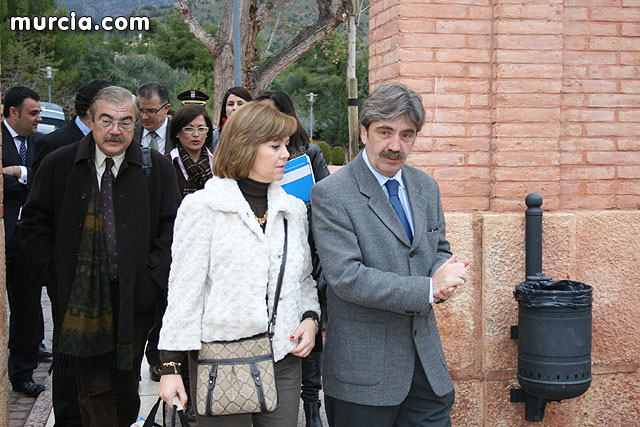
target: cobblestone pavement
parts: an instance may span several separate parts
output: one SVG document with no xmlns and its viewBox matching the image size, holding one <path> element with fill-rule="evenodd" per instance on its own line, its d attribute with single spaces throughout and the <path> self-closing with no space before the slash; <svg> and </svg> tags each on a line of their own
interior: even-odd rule
<svg viewBox="0 0 640 427">
<path fill-rule="evenodd" d="M 46 388 L 37 398 L 30 398 L 25 396 L 21 393 L 14 392 L 9 383 L 9 427 L 20 427 L 24 426 L 35 427 L 41 427 L 45 425 L 51 411 L 51 390 L 50 379 L 48 372 L 51 362 L 41 362 L 33 374 L 33 378 L 36 383 L 44 384 Z M 45 328 L 45 338 L 44 343 L 50 350 L 52 346 L 52 334 L 53 324 L 51 318 L 51 308 L 49 299 L 46 293 L 46 289 L 43 288 L 42 297 L 42 305 Z"/>
</svg>

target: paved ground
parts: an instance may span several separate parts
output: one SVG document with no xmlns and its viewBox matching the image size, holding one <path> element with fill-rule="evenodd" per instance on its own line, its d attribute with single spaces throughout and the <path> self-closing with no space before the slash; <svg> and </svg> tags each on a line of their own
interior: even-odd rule
<svg viewBox="0 0 640 427">
<path fill-rule="evenodd" d="M 46 390 L 37 398 L 28 398 L 21 394 L 12 391 L 10 385 L 9 398 L 10 421 L 8 427 L 53 427 L 54 423 L 53 412 L 51 406 L 51 385 L 48 371 L 50 363 L 40 363 L 34 374 L 34 379 L 37 383 L 45 384 Z M 140 416 L 145 418 L 156 401 L 158 384 L 149 379 L 148 363 L 144 359 L 142 369 L 142 380 L 140 384 L 141 405 Z M 52 325 L 50 303 L 45 291 L 43 289 L 42 303 L 45 322 L 45 345 L 51 349 Z M 305 426 L 301 402 L 298 423 L 298 427 Z M 326 427 L 326 415 L 323 407 L 321 412 Z M 162 424 L 161 415 L 157 416 L 157 422 Z"/>
</svg>

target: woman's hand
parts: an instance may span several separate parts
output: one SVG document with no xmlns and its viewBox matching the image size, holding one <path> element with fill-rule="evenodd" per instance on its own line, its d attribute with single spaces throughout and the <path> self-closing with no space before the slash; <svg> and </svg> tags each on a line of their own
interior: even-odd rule
<svg viewBox="0 0 640 427">
<path fill-rule="evenodd" d="M 171 409 L 173 406 L 173 400 L 174 396 L 178 396 L 184 408 L 186 408 L 188 399 L 181 376 L 174 374 L 162 375 L 159 386 L 158 393 L 163 400 Z"/>
<path fill-rule="evenodd" d="M 318 331 L 316 324 L 312 319 L 308 318 L 301 322 L 294 332 L 291 337 L 291 341 L 300 340 L 298 344 L 291 352 L 292 355 L 303 358 L 307 356 L 315 346 L 315 336 Z"/>
</svg>

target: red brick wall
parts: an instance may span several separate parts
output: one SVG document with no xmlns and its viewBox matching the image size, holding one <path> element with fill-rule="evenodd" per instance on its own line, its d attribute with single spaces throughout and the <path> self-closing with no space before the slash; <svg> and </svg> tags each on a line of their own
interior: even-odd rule
<svg viewBox="0 0 640 427">
<path fill-rule="evenodd" d="M 494 211 L 523 210 L 526 193 L 539 192 L 544 198 L 543 208 L 554 210 L 587 209 L 638 209 L 640 205 L 640 0 L 543 0 L 539 1 L 435 0 L 428 2 L 413 0 L 371 0 L 370 19 L 370 80 L 372 87 L 391 80 L 403 82 L 421 93 L 427 114 L 427 121 L 409 161 L 436 178 L 440 182 L 446 211 Z"/>
</svg>

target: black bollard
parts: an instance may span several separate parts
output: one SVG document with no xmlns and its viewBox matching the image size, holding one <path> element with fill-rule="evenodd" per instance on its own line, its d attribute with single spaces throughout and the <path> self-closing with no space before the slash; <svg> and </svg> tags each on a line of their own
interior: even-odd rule
<svg viewBox="0 0 640 427">
<path fill-rule="evenodd" d="M 525 213 L 525 219 L 526 223 L 525 230 L 526 258 L 526 278 L 542 274 L 542 222 L 543 212 L 541 208 L 543 200 L 541 195 L 536 193 L 531 193 L 526 197 L 525 202 L 528 208 Z"/>
</svg>

